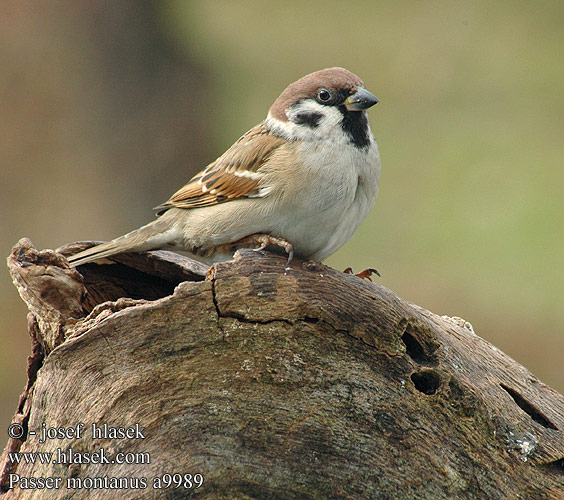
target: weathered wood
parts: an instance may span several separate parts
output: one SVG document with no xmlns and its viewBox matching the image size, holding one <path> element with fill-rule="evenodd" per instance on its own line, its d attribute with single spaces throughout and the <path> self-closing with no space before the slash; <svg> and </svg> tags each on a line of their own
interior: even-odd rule
<svg viewBox="0 0 564 500">
<path fill-rule="evenodd" d="M 22 240 L 7 261 L 15 283 L 31 311 L 30 332 L 37 341 L 29 371 L 30 380 L 14 418 L 26 431 L 23 441 L 11 438 L 7 450 L 54 452 L 71 448 L 76 453 L 104 451 L 112 459 L 117 452 L 149 453 L 151 464 L 12 464 L 4 451 L 2 485 L 6 487 L 11 473 L 24 477 L 60 477 L 63 485 L 54 491 L 10 489 L 3 498 L 129 498 L 296 499 L 344 498 L 409 499 L 564 499 L 564 398 L 535 378 L 530 372 L 477 335 L 461 320 L 441 317 L 403 300 L 388 289 L 315 263 L 296 260 L 286 269 L 285 257 L 242 250 L 235 260 L 213 266 L 203 282 L 205 270 L 189 259 L 164 252 L 119 257 L 120 264 L 82 266 L 78 272 L 68 269 L 64 258 L 51 251 L 36 252 L 28 240 Z M 66 486 L 67 478 L 129 478 L 131 487 L 143 476 L 148 488 L 72 490 Z M 203 474 L 202 488 L 153 489 L 153 480 L 166 473 Z M 91 424 L 121 427 L 141 425 L 145 439 L 92 439 Z M 87 425 L 80 439 L 48 439 L 43 444 L 27 430 L 40 432 L 43 421 L 49 426 L 75 428 L 79 421 Z M 148 283 L 146 297 L 138 283 Z"/>
</svg>

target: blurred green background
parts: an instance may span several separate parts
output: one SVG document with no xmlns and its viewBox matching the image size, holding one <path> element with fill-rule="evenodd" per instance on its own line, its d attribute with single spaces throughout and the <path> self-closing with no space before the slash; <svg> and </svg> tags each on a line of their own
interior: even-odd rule
<svg viewBox="0 0 564 500">
<path fill-rule="evenodd" d="M 380 145 L 383 167 L 380 195 L 375 208 L 353 239 L 326 262 L 337 269 L 377 267 L 383 276 L 380 282 L 406 299 L 440 314 L 461 316 L 472 323 L 477 333 L 508 353 L 557 390 L 564 393 L 564 57 L 564 7 L 561 0 L 394 1 L 208 1 L 33 2 L 13 0 L 0 2 L 0 205 L 0 250 L 5 257 L 20 237 L 29 236 L 38 248 L 53 248 L 74 240 L 109 239 L 151 220 L 153 207 L 165 200 L 197 170 L 223 152 L 241 134 L 264 118 L 271 103 L 288 83 L 311 71 L 339 64 L 358 74 L 381 102 L 370 111 L 371 125 Z M 0 276 L 0 429 L 7 426 L 25 382 L 25 366 L 30 344 L 26 331 L 26 311 L 5 269 Z"/>
</svg>

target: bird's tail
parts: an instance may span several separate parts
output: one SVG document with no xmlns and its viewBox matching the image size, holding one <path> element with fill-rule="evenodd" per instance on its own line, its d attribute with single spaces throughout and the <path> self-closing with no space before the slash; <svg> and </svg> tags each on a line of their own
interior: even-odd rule
<svg viewBox="0 0 564 500">
<path fill-rule="evenodd" d="M 149 224 L 108 242 L 97 245 L 80 252 L 67 258 L 71 267 L 75 267 L 95 261 L 99 259 L 126 252 L 138 252 L 166 247 L 172 245 L 175 239 L 175 235 L 173 229 L 161 219 L 157 219 Z"/>
</svg>

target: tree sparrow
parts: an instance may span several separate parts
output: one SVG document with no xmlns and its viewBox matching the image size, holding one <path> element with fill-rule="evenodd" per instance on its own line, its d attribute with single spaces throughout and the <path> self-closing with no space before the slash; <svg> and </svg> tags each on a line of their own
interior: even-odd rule
<svg viewBox="0 0 564 500">
<path fill-rule="evenodd" d="M 288 86 L 272 105 L 266 119 L 246 133 L 221 156 L 195 176 L 166 202 L 156 208 L 158 219 L 123 236 L 80 252 L 67 258 L 73 267 L 123 252 L 136 252 L 162 248 L 186 251 L 209 263 L 230 259 L 237 248 L 260 245 L 260 250 L 269 246 L 281 247 L 292 257 L 322 261 L 347 242 L 373 207 L 378 191 L 381 164 L 377 145 L 369 126 L 366 110 L 378 102 L 356 75 L 342 68 L 329 68 L 309 74 Z"/>
</svg>

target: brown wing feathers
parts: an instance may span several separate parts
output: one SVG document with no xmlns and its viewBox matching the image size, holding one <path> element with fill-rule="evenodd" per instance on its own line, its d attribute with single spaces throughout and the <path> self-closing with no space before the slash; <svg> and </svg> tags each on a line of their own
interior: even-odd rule
<svg viewBox="0 0 564 500">
<path fill-rule="evenodd" d="M 176 192 L 167 202 L 157 207 L 159 216 L 171 207 L 188 208 L 194 208 L 212 205 L 243 197 L 256 195 L 260 186 L 260 182 L 262 175 L 259 170 L 278 147 L 286 141 L 270 134 L 264 124 L 260 124 L 245 134 L 229 149 L 219 158 L 205 169 L 192 178 L 189 183 Z"/>
</svg>

